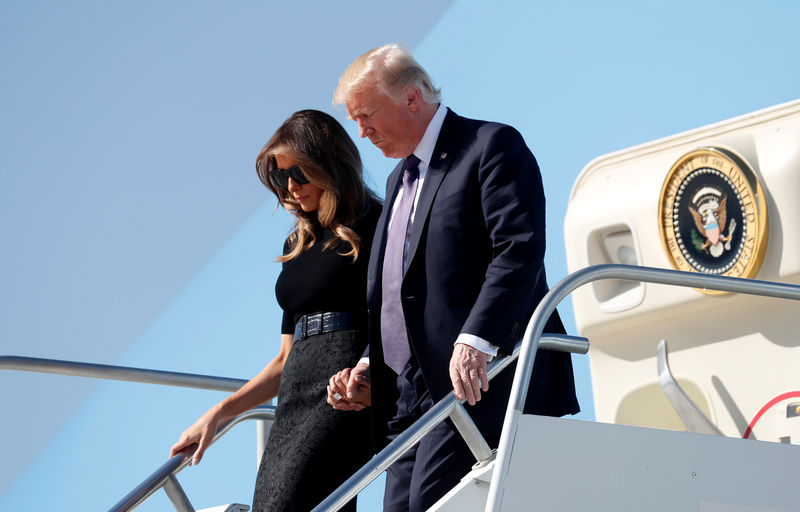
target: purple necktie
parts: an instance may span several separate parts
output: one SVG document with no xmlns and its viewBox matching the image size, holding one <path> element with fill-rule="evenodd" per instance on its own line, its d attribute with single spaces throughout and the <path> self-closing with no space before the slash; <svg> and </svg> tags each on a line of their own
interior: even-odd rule
<svg viewBox="0 0 800 512">
<path fill-rule="evenodd" d="M 402 187 L 402 195 L 397 209 L 394 214 L 388 231 L 383 263 L 382 282 L 381 335 L 385 363 L 398 374 L 403 371 L 410 358 L 411 354 L 401 299 L 401 285 L 404 270 L 403 266 L 407 232 L 416 193 L 419 172 L 418 167 L 420 160 L 412 154 L 406 158 Z"/>
</svg>

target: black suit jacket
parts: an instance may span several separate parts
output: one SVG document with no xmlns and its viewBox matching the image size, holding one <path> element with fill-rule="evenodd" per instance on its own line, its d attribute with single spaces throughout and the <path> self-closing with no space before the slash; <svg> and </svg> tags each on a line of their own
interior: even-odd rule
<svg viewBox="0 0 800 512">
<path fill-rule="evenodd" d="M 461 332 L 476 335 L 500 347 L 501 352 L 510 353 L 522 336 L 535 307 L 548 290 L 543 260 L 545 251 L 545 200 L 538 164 L 519 133 L 510 126 L 464 118 L 448 110 L 416 206 L 407 258 L 407 266 L 402 285 L 402 301 L 410 342 L 432 397 L 437 401 L 453 390 L 448 371 L 455 340 Z M 381 276 L 387 225 L 402 176 L 402 161 L 387 179 L 386 204 L 378 224 L 369 265 L 367 289 L 370 318 L 370 356 L 373 414 L 379 430 L 395 412 L 396 374 L 384 364 L 380 335 Z M 570 355 L 542 350 L 537 354 L 525 412 L 556 416 L 578 412 Z M 490 382 L 490 389 L 476 406 L 466 408 L 486 436 L 496 436 L 500 433 L 515 366 Z M 545 332 L 565 332 L 557 312 L 545 327 Z"/>
</svg>

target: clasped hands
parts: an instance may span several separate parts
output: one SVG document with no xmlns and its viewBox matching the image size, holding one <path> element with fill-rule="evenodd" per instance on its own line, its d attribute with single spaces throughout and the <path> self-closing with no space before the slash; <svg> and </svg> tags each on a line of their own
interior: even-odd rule
<svg viewBox="0 0 800 512">
<path fill-rule="evenodd" d="M 456 397 L 460 400 L 465 398 L 470 405 L 474 405 L 481 400 L 481 391 L 486 392 L 489 387 L 487 371 L 487 366 L 489 355 L 463 343 L 455 343 L 449 367 L 449 373 Z M 371 404 L 371 386 L 369 374 L 369 365 L 360 362 L 354 369 L 347 368 L 339 372 L 330 378 L 327 390 L 327 402 L 338 410 L 362 410 Z"/>
<path fill-rule="evenodd" d="M 330 378 L 328 387 L 327 402 L 337 410 L 351 410 L 360 411 L 371 404 L 371 386 L 369 369 L 369 365 L 364 363 L 360 363 L 351 369 L 347 368 L 340 371 Z"/>
</svg>

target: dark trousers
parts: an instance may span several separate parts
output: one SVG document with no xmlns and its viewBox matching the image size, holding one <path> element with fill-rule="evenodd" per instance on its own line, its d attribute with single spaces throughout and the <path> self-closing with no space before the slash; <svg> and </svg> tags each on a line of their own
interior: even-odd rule
<svg viewBox="0 0 800 512">
<path fill-rule="evenodd" d="M 417 444 L 387 470 L 384 500 L 384 512 L 425 511 L 456 485 L 476 461 L 463 439 L 448 420 L 439 424 Z M 397 404 L 397 415 L 388 423 L 389 439 L 393 439 L 419 418 L 435 404 L 425 384 L 421 371 L 413 360 L 397 378 L 397 384 L 400 395 Z"/>
</svg>

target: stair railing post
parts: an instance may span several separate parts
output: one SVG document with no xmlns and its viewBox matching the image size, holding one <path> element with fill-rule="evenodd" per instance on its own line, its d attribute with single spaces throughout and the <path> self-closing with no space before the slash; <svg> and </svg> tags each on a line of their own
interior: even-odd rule
<svg viewBox="0 0 800 512">
<path fill-rule="evenodd" d="M 257 452 L 256 469 L 258 470 L 264 453 L 266 449 L 267 442 L 272 424 L 272 420 L 264 419 L 255 419 L 256 429 L 256 435 L 257 437 L 256 442 Z M 274 400 L 269 400 L 263 404 L 266 405 L 272 405 Z"/>
<path fill-rule="evenodd" d="M 163 488 L 175 508 L 179 512 L 196 512 L 185 492 L 180 484 L 174 474 L 169 474 L 163 484 Z"/>
<path fill-rule="evenodd" d="M 454 408 L 450 414 L 450 418 L 475 457 L 478 463 L 488 460 L 492 455 L 492 450 L 461 403 L 456 402 Z"/>
</svg>

